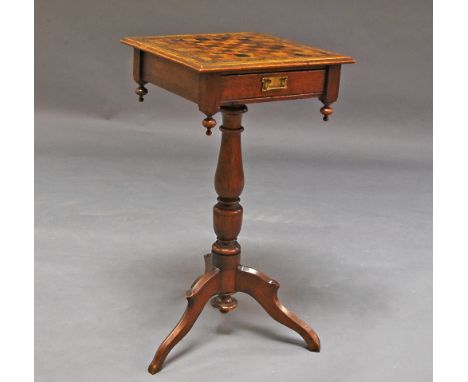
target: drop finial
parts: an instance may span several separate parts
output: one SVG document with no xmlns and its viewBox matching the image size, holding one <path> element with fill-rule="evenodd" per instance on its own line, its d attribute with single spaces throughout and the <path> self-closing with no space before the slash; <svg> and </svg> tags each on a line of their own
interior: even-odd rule
<svg viewBox="0 0 468 382">
<path fill-rule="evenodd" d="M 323 115 L 323 121 L 327 121 L 329 120 L 329 116 L 334 112 L 333 108 L 331 107 L 329 103 L 325 103 L 323 107 L 320 110 L 320 111 Z"/>
<path fill-rule="evenodd" d="M 207 116 L 204 120 L 203 118 L 202 125 L 207 129 L 206 131 L 206 135 L 209 136 L 213 133 L 212 132 L 211 129 L 215 127 L 217 123 L 215 122 L 217 121 L 210 116 Z"/>
<path fill-rule="evenodd" d="M 135 93 L 138 95 L 139 99 L 138 97 L 139 102 L 143 102 L 144 101 L 144 97 L 148 92 L 144 85 L 146 83 L 139 83 L 139 86 L 136 88 Z"/>
</svg>

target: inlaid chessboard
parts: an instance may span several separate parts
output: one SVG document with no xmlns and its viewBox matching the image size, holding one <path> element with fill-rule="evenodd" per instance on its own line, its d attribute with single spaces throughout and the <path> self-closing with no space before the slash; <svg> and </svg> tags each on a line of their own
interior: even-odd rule
<svg viewBox="0 0 468 382">
<path fill-rule="evenodd" d="M 288 40 L 265 34 L 250 32 L 240 32 L 236 33 L 196 34 L 154 36 L 132 37 L 123 38 L 121 42 L 139 49 L 143 51 L 175 61 L 201 72 L 217 72 L 232 69 L 258 69 L 315 66 L 334 64 L 355 63 L 353 58 L 336 53 L 293 42 Z"/>
</svg>

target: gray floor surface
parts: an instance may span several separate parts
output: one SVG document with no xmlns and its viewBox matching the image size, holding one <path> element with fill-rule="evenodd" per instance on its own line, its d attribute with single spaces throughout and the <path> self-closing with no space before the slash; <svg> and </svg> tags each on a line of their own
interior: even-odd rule
<svg viewBox="0 0 468 382">
<path fill-rule="evenodd" d="M 207 139 L 200 124 L 202 116 L 190 108 L 155 116 L 152 124 L 144 117 L 117 116 L 107 119 L 38 114 L 36 120 L 36 293 L 36 382 L 149 381 L 300 381 L 341 382 L 430 381 L 432 377 L 432 220 L 432 179 L 430 121 L 387 122 L 369 121 L 363 127 L 357 118 L 339 119 L 323 128 L 317 109 L 300 118 L 291 118 L 305 103 L 253 105 L 245 118 L 243 138 L 246 186 L 240 200 L 244 208 L 244 225 L 239 239 L 243 249 L 242 263 L 261 270 L 280 282 L 281 301 L 317 330 L 324 346 L 320 355 L 306 351 L 299 335 L 273 321 L 248 295 L 238 295 L 239 308 L 225 316 L 207 306 L 190 333 L 172 351 L 162 372 L 153 378 L 145 371 L 157 346 L 176 323 L 185 308 L 184 292 L 203 270 L 203 257 L 213 242 L 211 209 L 216 197 L 212 184 L 219 142 L 219 131 Z"/>
</svg>

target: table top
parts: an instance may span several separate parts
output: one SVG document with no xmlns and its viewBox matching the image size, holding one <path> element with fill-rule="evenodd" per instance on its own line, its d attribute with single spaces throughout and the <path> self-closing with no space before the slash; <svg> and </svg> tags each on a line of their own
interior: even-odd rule
<svg viewBox="0 0 468 382">
<path fill-rule="evenodd" d="M 193 34 L 129 37 L 121 39 L 122 43 L 152 54 L 181 64 L 199 72 L 219 72 L 230 70 L 293 68 L 326 65 L 354 63 L 356 61 L 351 57 L 265 34 L 252 32 L 237 32 L 235 33 Z"/>
</svg>

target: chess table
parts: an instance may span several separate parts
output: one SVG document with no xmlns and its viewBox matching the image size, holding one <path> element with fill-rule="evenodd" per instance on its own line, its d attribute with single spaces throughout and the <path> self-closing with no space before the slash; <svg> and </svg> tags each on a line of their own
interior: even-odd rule
<svg viewBox="0 0 468 382">
<path fill-rule="evenodd" d="M 239 197 L 244 187 L 244 179 L 241 150 L 242 116 L 247 110 L 246 104 L 250 103 L 309 98 L 319 98 L 323 105 L 320 110 L 326 122 L 333 111 L 331 105 L 338 97 L 341 65 L 356 62 L 351 57 L 301 44 L 261 33 L 240 32 L 229 33 L 126 37 L 121 42 L 134 48 L 133 63 L 133 77 L 138 85 L 136 91 L 139 101 L 143 101 L 148 92 L 145 85 L 151 83 L 196 103 L 200 111 L 206 115 L 202 122 L 208 136 L 216 125 L 214 116 L 219 110 L 222 114 L 221 143 L 214 183 L 218 198 L 213 210 L 213 225 L 217 240 L 212 244 L 211 253 L 205 255 L 205 273 L 197 279 L 186 293 L 188 304 L 186 310 L 177 325 L 160 345 L 148 369 L 151 374 L 159 372 L 170 350 L 188 333 L 208 301 L 223 314 L 236 308 L 238 302 L 232 295 L 237 292 L 244 292 L 253 297 L 273 319 L 297 332 L 305 340 L 307 350 L 320 352 L 320 341 L 316 332 L 281 303 L 277 295 L 279 284 L 264 273 L 240 264 L 241 248 L 237 240 L 241 228 L 243 212 Z"/>
</svg>

